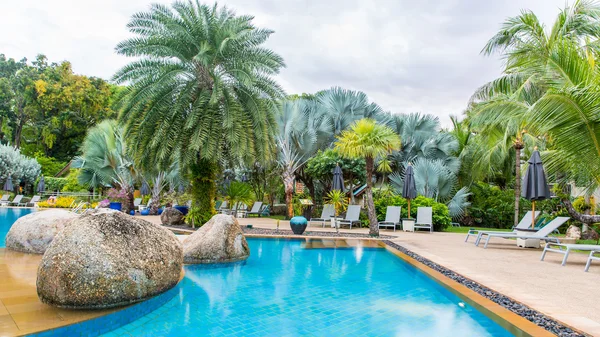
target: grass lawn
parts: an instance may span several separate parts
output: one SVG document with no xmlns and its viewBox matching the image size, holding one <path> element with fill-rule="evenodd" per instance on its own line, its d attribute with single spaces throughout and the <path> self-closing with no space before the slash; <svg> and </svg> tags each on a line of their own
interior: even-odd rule
<svg viewBox="0 0 600 337">
<path fill-rule="evenodd" d="M 463 233 L 465 234 L 471 229 L 486 231 L 504 231 L 509 232 L 513 230 L 511 229 L 489 228 L 479 227 L 469 227 L 465 226 L 461 227 L 457 227 L 449 226 L 443 231 L 446 232 L 459 233 Z"/>
</svg>

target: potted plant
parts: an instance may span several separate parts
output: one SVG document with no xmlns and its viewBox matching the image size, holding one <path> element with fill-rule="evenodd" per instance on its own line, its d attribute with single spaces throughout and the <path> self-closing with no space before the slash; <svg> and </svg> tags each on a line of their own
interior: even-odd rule
<svg viewBox="0 0 600 337">
<path fill-rule="evenodd" d="M 123 201 L 127 199 L 127 193 L 126 191 L 121 189 L 121 190 L 113 188 L 109 189 L 107 194 L 109 201 L 110 199 L 109 208 L 112 209 L 120 211 L 122 210 L 122 205 Z"/>
<path fill-rule="evenodd" d="M 183 215 L 187 215 L 188 213 L 192 198 L 190 194 L 186 193 L 182 193 L 184 194 L 179 194 L 175 196 L 175 201 L 178 204 L 172 207 L 180 211 Z"/>
<path fill-rule="evenodd" d="M 334 206 L 334 217 L 331 218 L 332 223 L 332 227 L 335 227 L 337 232 L 338 230 L 337 221 L 337 217 L 347 208 L 348 204 L 346 195 L 344 192 L 337 190 L 331 190 L 325 198 L 325 202 Z"/>
</svg>

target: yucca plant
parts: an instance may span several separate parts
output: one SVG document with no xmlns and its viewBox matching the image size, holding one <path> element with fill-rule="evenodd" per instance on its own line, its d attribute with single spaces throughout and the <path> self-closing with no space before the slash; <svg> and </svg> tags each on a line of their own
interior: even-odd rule
<svg viewBox="0 0 600 337">
<path fill-rule="evenodd" d="M 346 210 L 348 203 L 346 193 L 339 190 L 333 190 L 328 193 L 324 199 L 325 202 L 334 206 L 334 216 L 336 217 Z M 337 220 L 336 222 L 336 232 L 338 231 Z"/>
<path fill-rule="evenodd" d="M 367 209 L 370 225 L 369 235 L 375 236 L 379 235 L 378 223 L 372 194 L 373 176 L 375 169 L 375 159 L 387 156 L 393 151 L 399 149 L 401 144 L 400 137 L 390 128 L 384 125 L 378 124 L 375 120 L 366 118 L 358 121 L 351 125 L 349 129 L 342 132 L 336 143 L 336 148 L 342 156 L 350 158 L 365 158 L 366 166 L 366 180 L 367 186 L 365 192 Z"/>
<path fill-rule="evenodd" d="M 272 78 L 285 64 L 279 55 L 263 46 L 273 31 L 255 27 L 252 16 L 238 15 L 226 7 L 204 5 L 197 1 L 176 1 L 170 6 L 152 4 L 149 11 L 134 14 L 127 26 L 134 37 L 117 44 L 116 53 L 136 59 L 114 74 L 114 82 L 130 84 L 121 100 L 122 110 L 121 119 L 125 124 L 128 136 L 136 150 L 136 160 L 144 167 L 158 166 L 164 170 L 177 158 L 184 171 L 190 169 L 196 206 L 201 207 L 207 212 L 213 208 L 216 190 L 215 180 L 219 162 L 235 163 L 274 159 L 275 148 L 274 137 L 276 129 L 273 113 L 277 101 L 285 96 L 283 90 Z"/>
</svg>

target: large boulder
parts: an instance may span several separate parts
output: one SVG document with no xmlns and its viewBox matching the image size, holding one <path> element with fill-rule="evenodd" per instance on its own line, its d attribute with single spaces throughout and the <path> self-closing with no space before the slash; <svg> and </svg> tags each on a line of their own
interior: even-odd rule
<svg viewBox="0 0 600 337">
<path fill-rule="evenodd" d="M 568 238 L 578 240 L 581 238 L 581 230 L 578 226 L 572 225 L 570 225 L 567 230 L 566 233 L 565 237 Z"/>
<path fill-rule="evenodd" d="M 6 236 L 6 247 L 10 249 L 26 253 L 43 254 L 58 233 L 71 223 L 78 215 L 70 211 L 56 209 L 34 212 L 19 218 L 12 226 Z"/>
<path fill-rule="evenodd" d="M 184 214 L 180 211 L 172 207 L 169 207 L 164 210 L 160 216 L 161 221 L 163 225 L 180 225 L 184 224 Z"/>
<path fill-rule="evenodd" d="M 235 217 L 221 214 L 213 217 L 199 229 L 183 241 L 184 253 L 184 262 L 189 264 L 208 263 L 220 263 L 233 262 L 247 259 L 250 253 L 248 245 L 243 233 Z"/>
<path fill-rule="evenodd" d="M 56 236 L 44 255 L 39 265 L 37 279 L 37 293 L 42 302 L 59 307 L 93 309 L 120 306 L 140 301 L 170 289 L 178 283 L 182 272 L 183 253 L 181 244 L 175 235 L 161 226 L 118 212 L 103 213 L 84 215 L 74 221 Z"/>
</svg>

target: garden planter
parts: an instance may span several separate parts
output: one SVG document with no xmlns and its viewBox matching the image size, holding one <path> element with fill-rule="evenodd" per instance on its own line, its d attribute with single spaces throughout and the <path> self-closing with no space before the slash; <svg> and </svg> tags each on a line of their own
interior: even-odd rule
<svg viewBox="0 0 600 337">
<path fill-rule="evenodd" d="M 409 218 L 405 218 L 403 219 L 402 220 L 402 227 L 403 231 L 407 231 L 414 232 L 414 229 L 415 219 Z"/>
<path fill-rule="evenodd" d="M 187 206 L 174 206 L 173 208 L 177 209 L 178 210 L 185 216 L 189 211 L 189 207 Z"/>
<path fill-rule="evenodd" d="M 142 216 L 146 216 L 149 215 L 149 210 L 147 209 L 143 209 L 145 210 L 141 210 L 140 213 Z"/>
<path fill-rule="evenodd" d="M 303 234 L 306 228 L 308 223 L 306 218 L 302 216 L 295 216 L 297 217 L 293 217 L 290 221 L 290 226 L 294 234 L 299 234 L 297 235 Z"/>
<path fill-rule="evenodd" d="M 109 207 L 109 208 L 114 210 L 121 211 L 122 209 L 122 203 L 118 202 L 110 202 Z"/>
</svg>

